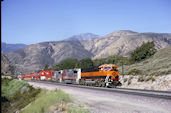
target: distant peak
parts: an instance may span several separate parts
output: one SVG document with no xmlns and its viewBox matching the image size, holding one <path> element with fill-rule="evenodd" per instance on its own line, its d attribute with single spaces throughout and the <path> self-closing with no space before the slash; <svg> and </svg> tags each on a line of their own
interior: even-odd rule
<svg viewBox="0 0 171 113">
<path fill-rule="evenodd" d="M 117 30 L 119 31 L 115 31 L 109 34 L 108 36 L 115 36 L 128 35 L 133 35 L 139 33 L 134 31 L 128 30 Z"/>
<path fill-rule="evenodd" d="M 70 37 L 67 39 L 65 40 L 69 41 L 73 41 L 86 40 L 91 40 L 89 39 L 100 37 L 98 35 L 91 33 L 82 33 L 78 35 L 74 35 Z"/>
<path fill-rule="evenodd" d="M 121 32 L 130 33 L 137 33 L 137 32 L 129 30 L 121 30 L 117 31 L 114 32 L 116 32 L 120 33 L 118 32 L 123 33 Z"/>
</svg>

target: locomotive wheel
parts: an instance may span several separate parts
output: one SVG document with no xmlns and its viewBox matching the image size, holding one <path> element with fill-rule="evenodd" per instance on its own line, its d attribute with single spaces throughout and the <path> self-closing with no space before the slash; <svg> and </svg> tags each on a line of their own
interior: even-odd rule
<svg viewBox="0 0 171 113">
<path fill-rule="evenodd" d="M 85 83 L 85 82 L 82 78 L 79 83 L 80 85 L 84 85 Z"/>
<path fill-rule="evenodd" d="M 99 87 L 99 81 L 98 79 L 95 83 L 95 86 L 98 87 Z"/>
<path fill-rule="evenodd" d="M 105 87 L 106 86 L 105 81 L 101 80 L 103 81 L 100 83 L 102 83 L 102 87 Z"/>
<path fill-rule="evenodd" d="M 99 82 L 98 86 L 101 87 L 102 87 L 102 81 L 100 79 Z"/>
<path fill-rule="evenodd" d="M 102 83 L 100 81 L 99 86 L 100 87 L 102 87 Z"/>
</svg>

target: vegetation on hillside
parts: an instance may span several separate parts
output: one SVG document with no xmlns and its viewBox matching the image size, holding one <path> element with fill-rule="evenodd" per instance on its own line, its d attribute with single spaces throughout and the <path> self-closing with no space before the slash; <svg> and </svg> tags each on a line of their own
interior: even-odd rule
<svg viewBox="0 0 171 113">
<path fill-rule="evenodd" d="M 127 65 L 127 64 L 131 63 L 129 62 L 129 58 L 125 57 L 123 57 L 120 55 L 112 55 L 110 56 L 109 56 L 106 58 L 99 59 L 93 60 L 93 64 L 96 65 L 109 64 L 115 64 L 119 66 L 120 65 L 122 65 L 122 61 L 123 59 L 123 64 Z"/>
<path fill-rule="evenodd" d="M 170 59 L 171 57 L 170 52 L 171 54 L 170 48 L 168 48 L 160 50 L 156 53 L 154 42 L 153 41 L 151 42 L 144 43 L 139 47 L 138 47 L 131 53 L 129 54 L 132 56 L 128 57 L 123 57 L 120 55 L 113 55 L 106 58 L 100 59 L 92 60 L 89 58 L 85 58 L 81 60 L 78 60 L 70 58 L 65 60 L 64 60 L 52 68 L 53 69 L 58 70 L 65 69 L 69 69 L 85 67 L 92 66 L 97 66 L 103 64 L 115 64 L 119 66 L 119 70 L 121 71 L 122 62 L 124 65 L 124 74 L 133 75 L 156 75 L 169 74 L 171 73 L 171 69 L 168 67 L 171 67 L 171 63 Z"/>
<path fill-rule="evenodd" d="M 66 59 L 62 61 L 51 69 L 58 70 L 67 69 L 71 69 L 76 68 L 78 64 L 78 60 L 77 59 L 70 58 Z"/>
<path fill-rule="evenodd" d="M 92 66 L 96 66 L 104 64 L 112 64 L 121 65 L 122 63 L 122 56 L 117 55 L 113 55 L 111 56 L 110 56 L 106 58 L 101 59 L 91 60 L 91 58 L 86 58 L 79 60 L 71 58 L 66 59 L 62 61 L 58 64 L 51 69 L 57 70 L 68 69 L 79 68 Z M 127 57 L 123 57 L 123 63 L 125 64 L 129 64 L 129 59 Z"/>
<path fill-rule="evenodd" d="M 51 69 L 57 70 L 66 69 L 80 68 L 82 67 L 95 66 L 105 64 L 115 64 L 119 66 L 121 66 L 123 62 L 124 65 L 128 65 L 132 63 L 138 62 L 146 59 L 150 57 L 155 54 L 156 51 L 154 42 L 153 41 L 151 42 L 144 43 L 139 47 L 137 47 L 134 51 L 130 53 L 132 55 L 129 57 L 124 57 L 120 55 L 113 55 L 109 56 L 106 58 L 99 59 L 93 60 L 90 59 L 92 58 L 85 58 L 81 60 L 79 60 L 71 58 L 66 59 L 62 61 Z"/>
<path fill-rule="evenodd" d="M 31 86 L 27 83 L 23 81 L 15 80 L 4 78 L 0 80 L 2 81 L 2 86 L 1 103 L 1 112 L 6 113 L 13 113 L 17 111 L 19 111 L 22 113 L 37 113 L 54 112 L 55 110 L 59 110 L 60 112 L 75 113 L 82 113 L 82 112 L 86 113 L 90 112 L 88 110 L 83 108 L 83 106 L 78 106 L 78 104 L 74 104 L 74 102 L 70 97 L 69 95 L 60 90 L 51 91 L 36 89 Z"/>
<path fill-rule="evenodd" d="M 171 47 L 170 47 L 160 50 L 154 54 L 154 55 L 147 59 L 137 63 L 135 63 L 131 65 L 124 65 L 124 73 L 130 75 L 144 75 L 155 76 L 171 74 Z M 119 67 L 119 69 L 120 71 L 122 67 Z"/>
<path fill-rule="evenodd" d="M 51 113 L 55 111 L 71 113 L 86 113 L 90 112 L 82 107 L 77 107 L 73 105 L 73 101 L 68 94 L 67 94 L 60 90 L 50 91 L 45 90 L 41 92 L 38 96 L 35 102 L 33 103 L 25 109 L 20 113 Z"/>
<path fill-rule="evenodd" d="M 91 58 L 85 58 L 83 59 L 79 61 L 78 62 L 77 68 L 78 67 L 82 67 L 80 68 L 84 67 L 93 66 L 93 60 L 92 62 Z"/>
<path fill-rule="evenodd" d="M 12 113 L 23 108 L 24 107 L 34 100 L 35 100 L 36 96 L 40 91 L 40 89 L 36 89 L 26 83 L 26 82 L 15 80 L 4 78 L 2 79 L 1 80 L 2 89 L 1 92 L 2 90 L 1 97 L 1 107 L 2 109 L 0 110 L 4 113 Z"/>
<path fill-rule="evenodd" d="M 157 50 L 156 51 L 155 46 L 154 41 L 145 43 L 143 41 L 143 44 L 139 47 L 138 47 L 132 52 L 131 53 L 130 60 L 134 62 L 138 62 L 148 58 L 155 54 Z"/>
</svg>

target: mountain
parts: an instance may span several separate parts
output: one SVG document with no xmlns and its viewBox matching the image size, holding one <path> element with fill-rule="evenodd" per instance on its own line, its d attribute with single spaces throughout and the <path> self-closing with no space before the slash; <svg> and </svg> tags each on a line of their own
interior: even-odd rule
<svg viewBox="0 0 171 113">
<path fill-rule="evenodd" d="M 66 41 L 75 41 L 88 40 L 99 37 L 100 36 L 90 33 L 82 33 L 84 34 L 75 35 L 71 37 L 70 36 L 67 40 L 66 38 Z"/>
<path fill-rule="evenodd" d="M 27 73 L 28 72 L 33 72 L 40 69 L 43 69 L 46 64 L 51 65 L 56 64 L 63 60 L 67 58 L 73 58 L 80 59 L 94 56 L 91 53 L 84 49 L 80 42 L 74 41 L 75 42 L 69 41 L 60 41 L 58 42 L 47 42 L 30 45 L 22 49 L 18 50 L 14 52 L 10 52 L 6 54 L 10 60 L 13 65 L 14 63 L 18 71 L 18 73 L 23 72 Z"/>
<path fill-rule="evenodd" d="M 130 52 L 134 50 L 136 47 L 140 46 L 144 42 L 150 41 L 154 41 L 156 46 L 157 50 L 171 46 L 171 34 L 167 33 L 140 33 L 132 31 L 126 30 L 123 30 L 114 32 L 102 37 L 93 38 L 88 40 L 78 40 L 72 41 L 68 40 L 62 41 L 46 42 L 30 45 L 22 49 L 20 49 L 16 51 L 7 53 L 6 55 L 10 61 L 10 62 L 14 64 L 18 71 L 23 73 L 32 72 L 43 68 L 46 64 L 50 65 L 54 65 L 67 58 L 71 58 L 82 59 L 88 57 L 95 59 L 104 58 L 110 55 L 118 54 L 119 55 L 129 56 Z"/>
<path fill-rule="evenodd" d="M 9 44 L 2 42 L 1 45 L 2 43 L 1 48 L 1 52 L 4 53 L 11 52 L 16 50 L 21 49 L 27 46 L 26 44 Z"/>
<path fill-rule="evenodd" d="M 137 47 L 141 45 L 142 45 L 143 42 L 154 41 L 156 46 L 156 49 L 161 49 L 166 47 L 171 46 L 171 34 L 167 33 L 140 33 L 132 31 L 126 30 L 121 30 L 119 31 L 113 32 L 105 36 L 100 38 L 96 38 L 91 40 L 86 41 L 82 41 L 82 45 L 84 46 L 86 50 L 91 52 L 94 56 L 93 59 L 105 58 L 106 57 L 110 55 L 116 54 L 119 55 L 129 56 L 130 52 L 134 50 Z"/>
<path fill-rule="evenodd" d="M 1 75 L 10 75 L 14 72 L 14 68 L 9 61 L 9 60 L 5 55 L 1 54 Z"/>
</svg>

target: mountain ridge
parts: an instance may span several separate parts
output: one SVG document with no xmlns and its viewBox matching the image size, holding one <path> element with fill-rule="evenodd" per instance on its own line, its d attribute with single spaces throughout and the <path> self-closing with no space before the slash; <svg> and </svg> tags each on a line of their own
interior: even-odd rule
<svg viewBox="0 0 171 113">
<path fill-rule="evenodd" d="M 8 52 L 11 52 L 16 50 L 21 49 L 27 46 L 26 44 L 18 43 L 14 44 L 10 44 L 3 42 L 1 44 L 1 53 L 5 53 L 4 54 Z"/>
<path fill-rule="evenodd" d="M 116 31 L 118 32 L 113 32 L 101 37 L 94 38 L 87 40 L 83 40 L 69 41 L 69 40 L 45 42 L 30 45 L 22 49 L 12 52 L 7 53 L 6 55 L 8 58 L 17 68 L 19 72 L 33 72 L 37 70 L 42 69 L 46 64 L 50 65 L 54 65 L 67 58 L 75 58 L 79 60 L 88 57 L 94 59 L 104 58 L 108 56 L 116 54 L 119 55 L 129 56 L 130 52 L 134 50 L 136 47 L 140 46 L 143 42 L 154 41 L 157 49 L 167 48 L 165 47 L 171 46 L 171 34 L 164 34 L 160 33 L 155 35 L 147 33 L 147 34 L 130 31 Z"/>
</svg>

